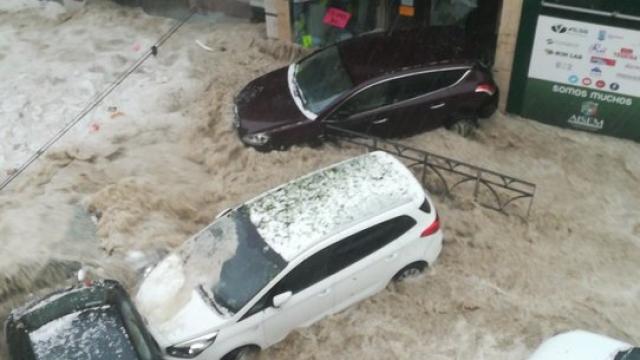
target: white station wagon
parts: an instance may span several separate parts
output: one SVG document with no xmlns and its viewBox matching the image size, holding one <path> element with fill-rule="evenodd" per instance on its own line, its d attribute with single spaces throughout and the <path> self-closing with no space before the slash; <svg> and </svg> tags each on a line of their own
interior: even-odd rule
<svg viewBox="0 0 640 360">
<path fill-rule="evenodd" d="M 534 353 L 528 360 L 640 360 L 640 348 L 635 348 L 631 345 L 621 341 L 604 336 L 580 330 L 575 330 L 557 335 L 545 341 Z"/>
<path fill-rule="evenodd" d="M 284 339 L 291 330 L 307 326 L 330 314 L 335 313 L 382 290 L 391 281 L 417 274 L 435 261 L 441 251 L 442 239 L 438 216 L 428 196 L 410 171 L 394 157 L 384 152 L 373 152 L 329 167 L 283 185 L 223 214 L 150 271 L 137 292 L 136 301 L 152 332 L 169 358 L 226 359 L 246 358 Z"/>
</svg>

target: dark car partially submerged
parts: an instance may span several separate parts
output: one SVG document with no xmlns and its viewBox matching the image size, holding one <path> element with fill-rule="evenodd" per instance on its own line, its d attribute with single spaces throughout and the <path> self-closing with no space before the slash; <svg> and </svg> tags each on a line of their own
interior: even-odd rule
<svg viewBox="0 0 640 360">
<path fill-rule="evenodd" d="M 6 333 L 10 356 L 14 360 L 47 360 L 51 359 L 80 360 L 149 360 L 162 359 L 162 355 L 155 341 L 148 331 L 126 292 L 116 281 L 104 280 L 87 287 L 75 287 L 56 292 L 13 312 L 9 317 L 6 324 Z"/>
<path fill-rule="evenodd" d="M 489 71 L 475 60 L 477 51 L 472 44 L 467 44 L 465 35 L 456 28 L 443 27 L 424 30 L 408 30 L 391 33 L 373 33 L 338 43 L 320 50 L 287 67 L 276 70 L 250 82 L 236 97 L 234 125 L 244 143 L 262 150 L 283 148 L 293 144 L 315 141 L 324 134 L 327 124 L 381 136 L 398 136 L 445 126 L 455 128 L 464 134 L 477 118 L 490 116 L 496 110 L 498 98 L 497 88 Z"/>
</svg>

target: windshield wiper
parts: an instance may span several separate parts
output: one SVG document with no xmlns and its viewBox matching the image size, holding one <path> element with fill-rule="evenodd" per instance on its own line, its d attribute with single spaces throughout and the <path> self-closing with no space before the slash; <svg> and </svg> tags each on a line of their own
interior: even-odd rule
<svg viewBox="0 0 640 360">
<path fill-rule="evenodd" d="M 225 315 L 219 307 L 217 303 L 215 301 L 214 297 L 210 295 L 209 294 L 205 289 L 203 285 L 198 285 L 198 290 L 201 294 L 204 299 L 221 315 Z"/>
<path fill-rule="evenodd" d="M 198 287 L 199 293 L 200 291 L 202 295 L 217 312 L 221 315 L 228 317 L 234 314 L 231 310 L 224 305 L 215 300 L 215 295 L 208 292 L 201 283 Z"/>
</svg>

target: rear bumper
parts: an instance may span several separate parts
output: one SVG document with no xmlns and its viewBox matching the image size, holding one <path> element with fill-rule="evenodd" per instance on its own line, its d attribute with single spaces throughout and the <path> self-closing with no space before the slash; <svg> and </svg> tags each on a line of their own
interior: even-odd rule
<svg viewBox="0 0 640 360">
<path fill-rule="evenodd" d="M 441 229 L 429 237 L 430 242 L 426 250 L 425 255 L 425 259 L 430 267 L 436 262 L 436 261 L 440 254 L 442 250 L 443 242 L 443 233 Z"/>
</svg>

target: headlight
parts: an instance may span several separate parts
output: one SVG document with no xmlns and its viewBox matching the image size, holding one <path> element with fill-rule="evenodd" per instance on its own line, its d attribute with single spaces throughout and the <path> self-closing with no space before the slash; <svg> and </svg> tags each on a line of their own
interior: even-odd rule
<svg viewBox="0 0 640 360">
<path fill-rule="evenodd" d="M 264 145 L 269 141 L 270 137 L 270 136 L 264 133 L 256 133 L 258 134 L 253 134 L 245 135 L 242 140 L 250 145 L 256 146 L 260 146 Z"/>
<path fill-rule="evenodd" d="M 217 332 L 211 334 L 205 335 L 192 340 L 187 341 L 171 346 L 166 349 L 167 354 L 175 357 L 184 358 L 193 358 L 200 354 L 206 349 L 213 344 L 217 336 Z"/>
</svg>

